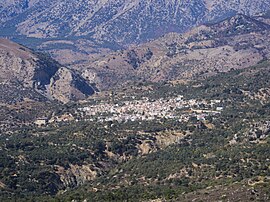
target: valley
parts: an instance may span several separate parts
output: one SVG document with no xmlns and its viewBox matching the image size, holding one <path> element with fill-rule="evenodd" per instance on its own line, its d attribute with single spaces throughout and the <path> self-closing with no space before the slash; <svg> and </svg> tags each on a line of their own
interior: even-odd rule
<svg viewBox="0 0 270 202">
<path fill-rule="evenodd" d="M 60 199 L 64 201 L 77 200 L 106 201 L 131 199 L 135 201 L 160 198 L 162 200 L 175 200 L 184 193 L 191 193 L 210 186 L 214 189 L 219 189 L 220 184 L 230 187 L 235 181 L 248 188 L 238 192 L 241 199 L 241 192 L 261 190 L 254 198 L 268 201 L 269 194 L 267 190 L 259 187 L 269 185 L 269 161 L 267 153 L 269 152 L 269 98 L 270 94 L 264 91 L 265 95 L 260 97 L 256 96 L 264 86 L 269 86 L 269 65 L 267 61 L 253 67 L 243 70 L 235 70 L 209 78 L 204 81 L 194 81 L 188 85 L 182 84 L 152 84 L 125 89 L 129 96 L 123 91 L 106 93 L 98 95 L 80 103 L 70 104 L 52 111 L 51 120 L 48 124 L 38 127 L 33 124 L 27 124 L 22 128 L 15 130 L 1 133 L 1 144 L 3 168 L 9 173 L 4 176 L 14 176 L 8 178 L 1 176 L 3 187 L 1 193 L 5 200 L 12 196 L 11 193 L 17 193 L 22 200 L 29 200 L 29 194 L 42 200 L 37 194 L 44 194 L 44 201 L 56 201 Z M 154 119 L 132 119 L 132 114 L 146 106 L 153 105 L 154 109 L 158 110 L 157 103 L 168 103 L 167 107 L 175 107 L 180 106 L 179 111 L 170 109 L 185 119 L 180 122 L 178 116 L 169 116 L 165 112 L 157 114 Z M 125 114 L 131 114 L 131 118 L 121 119 L 120 115 L 117 120 L 112 118 L 118 110 Z M 48 198 L 46 194 L 57 194 L 54 198 Z M 100 109 L 96 115 L 94 110 L 88 110 L 89 105 L 92 109 Z M 104 114 L 101 109 L 109 109 L 113 110 Z M 240 160 L 235 168 L 236 154 Z M 260 180 L 259 184 L 250 185 L 258 179 Z M 25 178 L 31 182 L 27 185 Z M 70 190 L 62 193 L 63 189 Z"/>
<path fill-rule="evenodd" d="M 78 202 L 123 201 L 145 202 L 204 201 L 270 201 L 270 26 L 270 0 L 218 0 L 200 0 L 196 1 L 176 0 L 125 0 L 86 0 L 7 0 L 0 3 L 0 201 Z"/>
</svg>

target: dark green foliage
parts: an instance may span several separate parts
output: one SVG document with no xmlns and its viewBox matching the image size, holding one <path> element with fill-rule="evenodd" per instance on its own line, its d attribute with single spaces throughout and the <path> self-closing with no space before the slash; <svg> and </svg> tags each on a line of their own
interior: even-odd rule
<svg viewBox="0 0 270 202">
<path fill-rule="evenodd" d="M 127 62 L 132 65 L 133 68 L 136 69 L 139 67 L 140 61 L 137 54 L 134 50 L 132 50 L 127 53 L 128 60 Z"/>
<path fill-rule="evenodd" d="M 269 133 L 265 133 L 266 137 L 260 141 L 251 141 L 247 135 L 254 123 L 269 121 L 270 111 L 269 95 L 265 92 L 266 99 L 260 100 L 254 96 L 264 88 L 269 87 L 269 62 L 262 62 L 256 66 L 243 70 L 235 70 L 209 78 L 204 81 L 196 81 L 188 85 L 150 84 L 154 90 L 135 93 L 136 98 L 147 97 L 151 100 L 181 95 L 188 99 L 204 99 L 209 100 L 216 99 L 221 100 L 220 106 L 224 108 L 221 114 L 207 117 L 207 121 L 214 125 L 214 128 L 202 127 L 197 127 L 198 121 L 192 117 L 186 124 L 173 119 L 169 120 L 165 119 L 149 121 L 129 121 L 122 123 L 113 121 L 106 123 L 85 122 L 83 121 L 57 124 L 43 128 L 27 127 L 11 135 L 0 135 L 0 174 L 0 179 L 7 187 L 1 191 L 1 199 L 6 200 L 17 197 L 30 201 L 67 201 L 88 199 L 90 201 L 139 201 L 160 198 L 174 201 L 184 193 L 189 193 L 216 185 L 231 186 L 236 182 L 246 185 L 247 181 L 265 177 L 259 189 L 269 196 L 268 182 L 270 143 Z M 54 170 L 54 166 L 61 166 L 67 170 L 72 165 L 90 165 L 96 165 L 99 169 L 98 178 L 88 184 L 55 196 L 58 191 L 66 188 Z M 156 144 L 158 133 L 164 133 L 168 131 L 184 131 L 187 135 L 176 143 L 161 150 Z M 157 151 L 141 157 L 138 147 L 143 141 L 147 141 L 153 145 Z M 68 112 L 75 113 L 76 104 L 70 104 L 58 109 L 57 114 Z M 111 152 L 116 156 L 109 158 L 106 152 Z M 237 134 L 236 144 L 230 144 Z M 122 102 L 115 97 L 114 102 Z"/>
</svg>

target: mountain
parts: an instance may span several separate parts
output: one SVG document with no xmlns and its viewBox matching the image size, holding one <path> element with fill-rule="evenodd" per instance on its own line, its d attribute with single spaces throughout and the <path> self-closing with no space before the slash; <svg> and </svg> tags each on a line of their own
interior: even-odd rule
<svg viewBox="0 0 270 202">
<path fill-rule="evenodd" d="M 79 38 L 83 38 L 103 44 L 115 46 L 119 45 L 124 46 L 135 43 L 139 43 L 154 39 L 170 32 L 184 32 L 193 27 L 209 21 L 214 22 L 224 19 L 237 13 L 240 13 L 251 16 L 265 12 L 270 8 L 270 2 L 267 0 L 258 0 L 254 1 L 248 0 L 211 1 L 207 0 L 195 0 L 191 1 L 183 0 L 154 0 L 146 1 L 138 0 L 134 1 L 128 0 L 105 0 L 99 1 L 65 0 L 61 1 L 57 0 L 50 1 L 46 0 L 37 0 L 33 1 L 25 0 L 20 0 L 16 1 L 8 1 L 1 4 L 0 16 L 3 16 L 0 35 L 16 35 L 16 39 L 20 35 L 31 37 L 44 39 L 53 38 L 55 39 L 64 37 L 73 41 Z"/>
<path fill-rule="evenodd" d="M 25 88 L 30 89 L 49 99 L 55 99 L 63 102 L 67 102 L 70 100 L 75 100 L 94 94 L 94 89 L 81 77 L 72 70 L 62 66 L 51 58 L 43 54 L 36 53 L 25 47 L 5 39 L 0 39 L 0 66 L 1 74 L 0 78 L 1 86 L 17 86 L 16 90 L 20 91 Z"/>
<path fill-rule="evenodd" d="M 185 79 L 203 78 L 217 73 L 250 66 L 269 56 L 269 25 L 266 17 L 262 17 L 269 7 L 269 1 L 260 1 L 256 3 L 249 1 L 193 1 L 189 3 L 169 0 L 163 1 L 96 1 L 56 1 L 38 0 L 34 1 L 9 1 L 1 4 L 1 15 L 11 9 L 15 9 L 14 13 L 2 19 L 0 35 L 8 35 L 8 37 L 27 45 L 32 48 L 47 52 L 64 65 L 69 65 L 69 69 L 64 68 L 67 72 L 63 71 L 67 78 L 73 78 L 79 72 L 88 83 L 96 83 L 101 90 L 112 88 L 129 82 L 178 80 Z M 51 88 L 45 92 L 46 96 L 53 97 L 60 92 L 65 92 L 66 97 L 70 97 L 63 86 L 61 86 L 62 82 L 58 82 L 58 86 L 61 90 Z M 44 85 L 49 86 L 48 78 Z M 57 73 L 53 72 L 49 78 Z M 76 91 L 72 94 L 81 94 Z M 56 98 L 67 101 L 65 98 Z M 71 75 L 66 74 L 72 70 Z"/>
<path fill-rule="evenodd" d="M 91 58 L 87 61 L 74 66 L 81 71 L 83 76 L 90 81 L 98 84 L 101 89 L 107 89 L 113 86 L 121 85 L 131 81 L 142 82 L 148 81 L 152 82 L 156 82 L 172 80 L 178 80 L 203 79 L 219 72 L 226 72 L 232 69 L 240 69 L 248 67 L 257 63 L 262 60 L 269 58 L 270 51 L 269 47 L 270 25 L 241 14 L 239 14 L 216 23 L 209 23 L 193 29 L 183 34 L 173 33 L 168 34 L 160 38 L 138 46 L 133 46 L 123 51 L 117 51 L 102 57 Z"/>
<path fill-rule="evenodd" d="M 172 201 L 270 201 L 270 161 L 269 156 L 270 138 L 270 27 L 269 0 L 191 0 L 124 0 L 7 0 L 0 3 L 0 37 L 0 41 L 0 201 L 99 201 Z"/>
</svg>

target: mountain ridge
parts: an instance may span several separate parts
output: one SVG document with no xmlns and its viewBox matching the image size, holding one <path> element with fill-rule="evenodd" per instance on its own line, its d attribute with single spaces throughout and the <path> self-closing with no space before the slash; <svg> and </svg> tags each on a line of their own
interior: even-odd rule
<svg viewBox="0 0 270 202">
<path fill-rule="evenodd" d="M 255 64 L 264 59 L 269 58 L 268 38 L 270 31 L 270 26 L 267 24 L 244 15 L 239 14 L 214 24 L 201 25 L 184 34 L 170 33 L 160 38 L 138 46 L 129 47 L 127 50 L 114 52 L 103 57 L 95 58 L 74 66 L 81 71 L 85 78 L 90 78 L 90 81 L 98 83 L 101 87 L 106 89 L 110 86 L 119 84 L 130 80 L 137 81 L 151 81 L 157 82 L 170 80 L 189 79 L 197 79 L 206 76 L 210 76 L 219 72 L 225 72 L 231 69 L 240 69 L 248 67 Z"/>
<path fill-rule="evenodd" d="M 28 37 L 43 38 L 57 38 L 62 37 L 84 38 L 104 43 L 111 42 L 124 46 L 135 43 L 140 43 L 148 41 L 150 39 L 154 39 L 170 32 L 175 32 L 182 33 L 196 26 L 210 21 L 215 22 L 221 19 L 224 19 L 237 13 L 241 13 L 251 16 L 261 13 L 265 13 L 270 6 L 270 2 L 266 0 L 254 2 L 250 0 L 238 1 L 234 0 L 226 1 L 211 1 L 207 0 L 191 1 L 168 0 L 156 1 L 158 0 L 144 1 L 140 0 L 132 1 L 117 0 L 117 1 L 108 0 L 100 1 L 83 1 L 79 0 L 73 1 L 69 0 L 61 1 L 46 1 L 48 0 L 33 1 L 21 0 L 19 5 L 19 10 L 5 20 L 1 26 L 2 30 L 0 34 L 23 35 Z M 7 10 L 16 9 L 17 3 L 7 5 Z M 5 9 L 0 12 L 0 16 L 5 14 Z"/>
</svg>

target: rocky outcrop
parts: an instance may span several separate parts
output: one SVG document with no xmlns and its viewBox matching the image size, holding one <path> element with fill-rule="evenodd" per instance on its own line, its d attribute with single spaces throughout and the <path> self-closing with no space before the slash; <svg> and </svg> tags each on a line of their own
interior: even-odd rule
<svg viewBox="0 0 270 202">
<path fill-rule="evenodd" d="M 42 54 L 37 54 L 30 50 L 24 47 L 5 39 L 0 39 L 0 68 L 1 72 L 0 79 L 1 84 L 7 86 L 8 82 L 9 84 L 16 83 L 20 85 L 25 88 L 30 88 L 35 91 L 50 99 L 54 99 L 63 102 L 67 102 L 71 100 L 75 100 L 84 98 L 94 93 L 94 89 L 80 76 L 73 71 L 65 67 L 63 67 L 58 63 L 47 56 Z"/>
<path fill-rule="evenodd" d="M 81 99 L 85 99 L 86 97 L 91 95 L 94 94 L 94 89 L 83 79 L 79 76 L 77 75 L 69 69 L 62 67 L 56 72 L 56 74 L 52 77 L 51 77 L 49 86 L 48 87 L 49 91 L 49 95 L 50 95 L 55 99 L 61 101 L 65 103 L 71 100 Z"/>
<path fill-rule="evenodd" d="M 261 122 L 257 122 L 250 125 L 246 132 L 238 134 L 235 134 L 234 136 L 229 142 L 230 145 L 240 144 L 244 142 L 258 143 L 262 143 L 265 141 L 266 141 L 270 134 L 270 121 L 259 121 Z"/>
<path fill-rule="evenodd" d="M 2 189 L 6 188 L 6 185 L 0 181 L 0 189 Z"/>
<path fill-rule="evenodd" d="M 247 134 L 246 132 L 246 137 L 247 137 L 249 141 L 254 141 L 263 140 L 267 138 L 269 136 L 270 132 L 270 121 L 266 121 L 264 122 L 259 122 L 252 125 L 251 128 Z"/>
<path fill-rule="evenodd" d="M 75 165 L 70 165 L 68 169 L 63 168 L 65 167 L 57 166 L 55 168 L 56 172 L 60 177 L 60 179 L 64 187 L 67 188 L 78 187 L 76 186 L 82 185 L 95 179 L 96 178 L 98 173 L 89 165 L 81 165 L 83 166 Z"/>
</svg>

